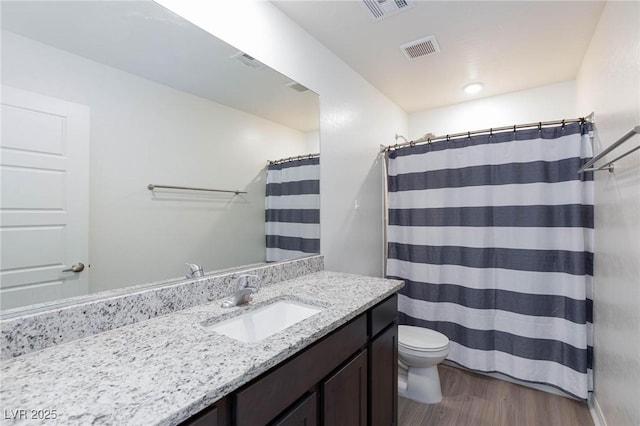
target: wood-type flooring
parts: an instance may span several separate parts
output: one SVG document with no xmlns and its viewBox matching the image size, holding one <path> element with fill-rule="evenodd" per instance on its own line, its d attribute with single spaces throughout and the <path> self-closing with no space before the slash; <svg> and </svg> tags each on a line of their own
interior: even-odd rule
<svg viewBox="0 0 640 426">
<path fill-rule="evenodd" d="M 400 397 L 398 406 L 399 426 L 557 426 L 594 426 L 586 403 L 541 391 L 450 366 L 441 364 L 438 367 L 440 375 L 443 397 L 441 403 L 428 405 L 419 403 Z"/>
</svg>

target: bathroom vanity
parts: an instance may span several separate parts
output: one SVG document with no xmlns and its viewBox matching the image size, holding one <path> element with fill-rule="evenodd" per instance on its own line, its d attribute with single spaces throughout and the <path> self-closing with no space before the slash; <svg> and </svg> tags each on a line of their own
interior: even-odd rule
<svg viewBox="0 0 640 426">
<path fill-rule="evenodd" d="M 293 424 L 394 424 L 396 418 L 397 354 L 396 293 L 404 284 L 399 281 L 324 271 L 319 271 L 262 286 L 248 305 L 222 309 L 219 299 L 37 350 L 2 361 L 0 371 L 3 379 L 0 388 L 4 424 L 21 423 L 31 411 L 55 413 L 45 424 L 117 424 L 194 425 L 209 424 L 230 425 Z M 319 312 L 277 333 L 251 343 L 242 342 L 212 330 L 216 324 L 281 300 L 292 300 L 320 308 Z M 259 271 L 266 283 L 269 272 Z"/>
<path fill-rule="evenodd" d="M 184 422 L 183 425 L 262 425 L 272 422 L 277 425 L 368 425 L 395 425 L 397 421 L 397 296 L 394 294 L 312 345 L 206 409 L 201 413 Z"/>
</svg>

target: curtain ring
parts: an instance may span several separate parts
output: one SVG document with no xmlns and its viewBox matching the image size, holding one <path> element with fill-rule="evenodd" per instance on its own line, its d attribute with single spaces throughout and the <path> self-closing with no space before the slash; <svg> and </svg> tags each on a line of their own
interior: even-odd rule
<svg viewBox="0 0 640 426">
<path fill-rule="evenodd" d="M 538 131 L 541 131 L 542 127 L 542 123 L 540 121 L 538 124 Z"/>
<path fill-rule="evenodd" d="M 563 119 L 562 122 L 562 129 L 566 128 L 565 127 L 565 119 Z"/>
<path fill-rule="evenodd" d="M 430 146 L 432 140 L 430 139 L 432 138 L 428 138 L 427 141 L 427 142 Z"/>
<path fill-rule="evenodd" d="M 513 128 L 513 132 L 516 133 L 516 127 L 518 126 L 514 125 Z"/>
<path fill-rule="evenodd" d="M 450 135 L 446 135 L 446 138 L 447 142 L 450 142 Z"/>
<path fill-rule="evenodd" d="M 470 131 L 468 131 L 468 136 L 467 134 L 469 140 L 471 137 Z"/>
<path fill-rule="evenodd" d="M 493 135 L 493 130 L 494 129 L 490 128 L 489 135 L 491 138 Z"/>
</svg>

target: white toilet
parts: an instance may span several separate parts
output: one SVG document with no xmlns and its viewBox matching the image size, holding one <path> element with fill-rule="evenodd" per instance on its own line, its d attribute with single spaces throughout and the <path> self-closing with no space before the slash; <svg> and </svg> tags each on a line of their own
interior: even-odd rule
<svg viewBox="0 0 640 426">
<path fill-rule="evenodd" d="M 443 399 L 437 365 L 445 359 L 449 350 L 449 339 L 444 335 L 436 331 L 420 327 L 400 325 L 398 332 L 398 361 L 399 365 L 398 392 L 400 396 L 419 402 L 429 404 L 438 403 Z"/>
</svg>

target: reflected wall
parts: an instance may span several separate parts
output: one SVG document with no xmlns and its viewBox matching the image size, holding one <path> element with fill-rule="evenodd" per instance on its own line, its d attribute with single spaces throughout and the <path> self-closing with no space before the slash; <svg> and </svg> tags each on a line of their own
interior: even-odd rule
<svg viewBox="0 0 640 426">
<path fill-rule="evenodd" d="M 9 33 L 3 33 L 3 84 L 90 106 L 90 288 L 92 292 L 184 275 L 185 262 L 201 263 L 207 271 L 264 261 L 264 222 L 265 168 L 267 160 L 305 152 L 305 134 L 261 118 L 141 78 Z M 227 189 L 240 189 L 248 193 L 240 195 L 173 192 L 149 193 L 148 183 Z"/>
<path fill-rule="evenodd" d="M 272 87 L 273 95 L 260 95 L 251 105 L 252 113 L 214 101 L 210 93 L 183 90 L 58 48 L 7 30 L 2 31 L 2 84 L 62 100 L 88 106 L 90 113 L 90 233 L 90 251 L 85 272 L 89 274 L 90 292 L 94 292 L 183 277 L 186 271 L 185 262 L 199 263 L 208 271 L 265 262 L 265 182 L 267 161 L 318 151 L 318 96 L 309 90 L 293 94 L 307 106 L 294 105 L 294 109 L 314 118 L 315 125 L 296 116 L 300 125 L 276 122 L 279 114 L 286 116 L 290 79 L 266 67 L 254 69 L 238 63 L 239 71 L 231 75 L 248 74 L 263 82 L 266 77 Z M 176 191 L 148 191 L 148 184 L 241 190 L 247 194 L 203 193 Z M 253 99 L 246 92 L 257 94 L 259 89 L 239 80 L 222 83 L 228 93 L 238 92 L 236 101 Z M 222 62 L 233 62 L 229 55 L 238 51 L 225 44 Z M 200 86 L 207 86 L 206 73 L 191 67 L 202 80 Z M 189 75 L 182 66 L 168 63 L 169 69 Z M 280 110 L 272 114 L 263 108 L 280 105 Z M 203 62 L 212 51 L 207 49 L 200 52 Z M 268 118 L 257 116 L 261 109 Z M 44 302 L 34 298 L 33 303 Z M 43 2 L 26 2 L 31 5 Z"/>
</svg>

